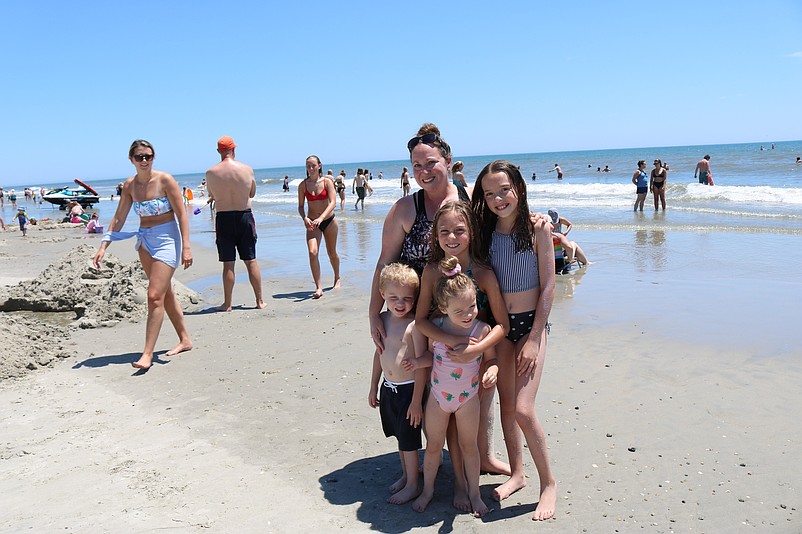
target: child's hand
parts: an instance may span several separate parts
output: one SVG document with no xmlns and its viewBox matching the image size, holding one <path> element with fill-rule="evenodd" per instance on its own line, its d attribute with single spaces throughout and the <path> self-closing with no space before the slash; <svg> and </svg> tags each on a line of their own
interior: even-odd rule
<svg viewBox="0 0 802 534">
<path fill-rule="evenodd" d="M 407 418 L 412 426 L 416 428 L 421 424 L 423 416 L 422 407 L 421 403 L 412 401 L 410 405 L 407 412 Z"/>
<path fill-rule="evenodd" d="M 405 358 L 401 361 L 401 365 L 404 370 L 408 372 L 413 372 L 419 368 L 417 358 Z"/>
<path fill-rule="evenodd" d="M 476 338 L 471 337 L 467 339 L 467 343 L 458 344 L 450 348 L 447 352 L 449 358 L 459 363 L 466 363 L 478 357 L 481 353 L 475 346 L 478 342 Z"/>
<path fill-rule="evenodd" d="M 375 408 L 379 407 L 379 400 L 378 398 L 376 389 L 372 388 L 369 393 L 368 398 L 369 407 Z"/>
<path fill-rule="evenodd" d="M 498 370 L 498 366 L 495 364 L 493 364 L 488 366 L 482 378 L 482 384 L 485 389 L 493 387 L 497 382 Z"/>
</svg>

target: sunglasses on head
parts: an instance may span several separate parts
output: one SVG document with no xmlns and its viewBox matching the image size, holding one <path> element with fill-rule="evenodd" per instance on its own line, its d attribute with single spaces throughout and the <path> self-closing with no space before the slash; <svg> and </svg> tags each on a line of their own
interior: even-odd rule
<svg viewBox="0 0 802 534">
<path fill-rule="evenodd" d="M 139 154 L 137 155 L 133 155 L 133 159 L 138 162 L 149 161 L 153 159 L 154 155 L 152 154 Z"/>
<path fill-rule="evenodd" d="M 437 134 L 433 133 L 428 133 L 421 136 L 418 136 L 411 138 L 407 145 L 410 153 L 417 145 L 421 143 L 428 144 L 432 144 L 437 143 L 442 145 L 442 140 Z"/>
</svg>

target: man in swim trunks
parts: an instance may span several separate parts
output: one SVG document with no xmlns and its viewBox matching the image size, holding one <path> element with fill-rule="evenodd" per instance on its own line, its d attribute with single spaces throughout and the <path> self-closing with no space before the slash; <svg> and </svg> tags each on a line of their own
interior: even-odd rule
<svg viewBox="0 0 802 534">
<path fill-rule="evenodd" d="M 236 145 L 230 136 L 223 136 L 218 141 L 218 151 L 222 161 L 206 171 L 206 181 L 208 193 L 216 208 L 215 231 L 219 259 L 223 264 L 223 277 L 224 303 L 217 309 L 224 311 L 232 311 L 232 295 L 235 282 L 235 267 L 237 252 L 245 264 L 254 293 L 258 310 L 266 307 L 262 297 L 262 287 L 261 276 L 256 257 L 256 245 L 257 237 L 255 223 L 251 208 L 251 199 L 255 196 L 256 186 L 253 168 L 235 160 L 235 151 Z"/>
<path fill-rule="evenodd" d="M 709 165 L 710 156 L 705 154 L 704 158 L 697 163 L 694 174 L 694 178 L 696 178 L 698 173 L 698 179 L 700 184 L 710 185 L 709 177 L 710 173 L 710 163 Z"/>
<path fill-rule="evenodd" d="M 556 163 L 555 162 L 554 166 L 555 167 L 548 172 L 556 172 L 557 174 L 557 179 L 562 181 L 563 177 L 563 173 L 560 166 Z"/>
</svg>

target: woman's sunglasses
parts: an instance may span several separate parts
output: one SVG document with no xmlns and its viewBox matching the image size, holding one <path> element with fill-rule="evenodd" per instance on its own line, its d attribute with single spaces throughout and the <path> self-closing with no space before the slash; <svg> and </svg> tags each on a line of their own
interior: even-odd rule
<svg viewBox="0 0 802 534">
<path fill-rule="evenodd" d="M 149 161 L 153 159 L 154 155 L 152 154 L 141 154 L 137 155 L 133 155 L 133 159 L 138 162 Z"/>
<path fill-rule="evenodd" d="M 407 144 L 410 153 L 418 144 L 423 143 L 429 145 L 436 143 L 442 146 L 442 140 L 437 134 L 433 133 L 428 133 L 421 136 L 413 137 Z"/>
</svg>

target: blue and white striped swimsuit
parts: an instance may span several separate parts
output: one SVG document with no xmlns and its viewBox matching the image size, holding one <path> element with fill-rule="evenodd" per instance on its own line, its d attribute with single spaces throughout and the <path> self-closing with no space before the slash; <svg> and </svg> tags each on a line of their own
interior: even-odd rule
<svg viewBox="0 0 802 534">
<path fill-rule="evenodd" d="M 495 272 L 499 285 L 502 294 L 525 292 L 540 287 L 539 275 L 537 254 L 531 246 L 520 252 L 515 252 L 515 243 L 512 236 L 493 231 L 489 254 L 490 263 Z"/>
</svg>

